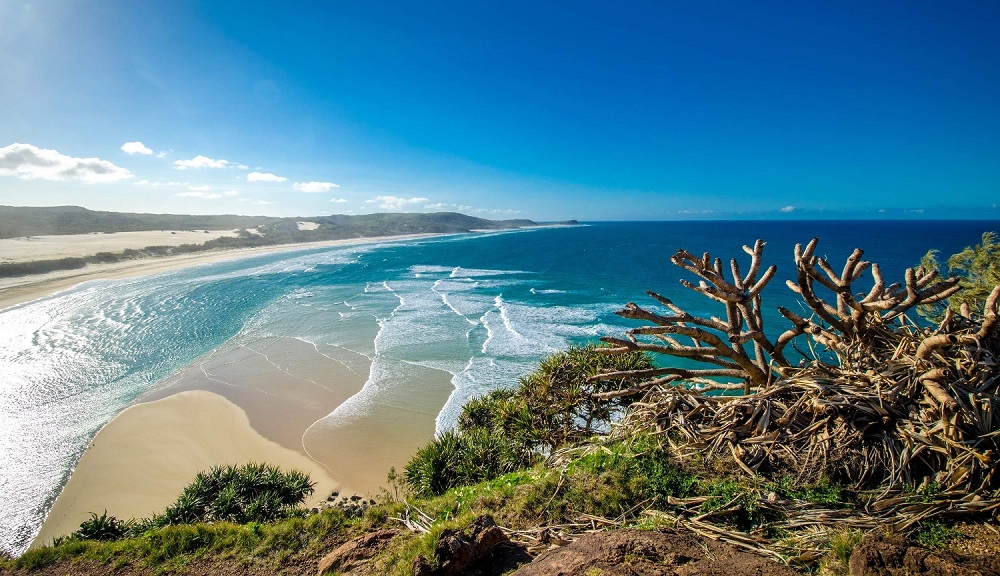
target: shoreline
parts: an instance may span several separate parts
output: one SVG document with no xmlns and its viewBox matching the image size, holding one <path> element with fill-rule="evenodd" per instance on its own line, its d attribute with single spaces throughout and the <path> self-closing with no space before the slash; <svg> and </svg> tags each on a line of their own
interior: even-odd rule
<svg viewBox="0 0 1000 576">
<path fill-rule="evenodd" d="M 331 492 L 343 488 L 324 467 L 307 456 L 267 439 L 251 427 L 245 411 L 221 396 L 205 391 L 186 391 L 155 401 L 136 404 L 127 408 L 102 428 L 88 446 L 50 510 L 32 543 L 31 548 L 50 543 L 53 538 L 71 533 L 93 514 L 105 512 L 122 520 L 145 517 L 162 511 L 174 501 L 197 473 L 218 465 L 238 465 L 251 462 L 264 462 L 286 469 L 297 469 L 308 473 L 315 484 L 315 491 L 306 501 L 307 505 L 326 498 Z"/>
<path fill-rule="evenodd" d="M 322 504 L 333 491 L 374 497 L 385 485 L 390 467 L 401 468 L 417 448 L 433 438 L 435 418 L 452 390 L 449 373 L 430 370 L 414 376 L 412 404 L 422 407 L 401 415 L 393 402 L 366 403 L 363 417 L 342 419 L 334 415 L 338 408 L 363 390 L 370 376 L 371 359 L 343 349 L 321 353 L 316 347 L 292 338 L 274 337 L 246 343 L 229 343 L 189 364 L 132 403 L 97 432 L 60 489 L 30 545 L 32 549 L 78 529 L 81 522 L 104 511 L 123 520 L 162 512 L 197 474 L 214 466 L 258 461 L 306 471 L 317 484 L 316 491 L 306 502 L 307 508 Z M 89 267 L 85 269 L 0 280 L 0 309 L 47 297 L 89 281 L 127 279 L 216 262 L 280 252 L 436 237 L 444 234 L 414 234 L 198 253 Z"/>
<path fill-rule="evenodd" d="M 85 282 L 97 280 L 121 280 L 168 272 L 194 266 L 267 254 L 306 249 L 349 246 L 390 241 L 409 240 L 452 235 L 444 233 L 413 234 L 319 241 L 261 247 L 226 249 L 124 261 L 105 264 L 92 264 L 80 269 L 64 270 L 6 278 L 0 278 L 0 311 L 72 289 Z"/>
</svg>

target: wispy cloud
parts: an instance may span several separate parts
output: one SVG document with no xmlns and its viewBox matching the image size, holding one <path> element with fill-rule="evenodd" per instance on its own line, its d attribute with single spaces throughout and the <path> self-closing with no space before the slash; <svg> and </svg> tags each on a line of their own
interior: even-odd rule
<svg viewBox="0 0 1000 576">
<path fill-rule="evenodd" d="M 480 208 L 468 205 L 464 205 L 451 203 L 441 203 L 440 202 L 425 205 L 424 208 L 430 210 L 443 210 L 454 211 L 466 214 L 493 215 L 514 215 L 522 213 L 522 210 L 491 208 Z"/>
<path fill-rule="evenodd" d="M 216 199 L 221 198 L 224 196 L 218 193 L 203 191 L 191 191 L 187 192 L 181 192 L 176 194 L 176 196 L 181 197 L 186 197 L 206 199 Z"/>
<path fill-rule="evenodd" d="M 346 203 L 348 200 L 345 198 L 331 198 L 330 202 L 339 203 Z"/>
<path fill-rule="evenodd" d="M 133 155 L 135 154 L 150 155 L 154 152 L 139 141 L 135 141 L 133 142 L 126 142 L 121 146 L 121 150 L 127 154 Z"/>
<path fill-rule="evenodd" d="M 422 204 L 428 202 L 428 198 L 419 197 L 405 198 L 393 196 L 378 196 L 372 199 L 366 200 L 366 203 L 372 204 L 376 204 L 378 208 L 388 210 L 400 210 L 416 204 Z"/>
<path fill-rule="evenodd" d="M 796 207 L 792 205 L 787 205 L 778 210 L 780 211 L 778 212 L 786 213 L 790 213 L 796 210 Z"/>
<path fill-rule="evenodd" d="M 134 177 L 129 170 L 119 167 L 108 161 L 95 158 L 77 158 L 64 155 L 55 150 L 45 149 L 28 144 L 15 143 L 0 149 L 0 176 L 14 176 L 25 180 L 38 179 L 57 181 L 74 180 L 91 183 L 110 183 Z"/>
<path fill-rule="evenodd" d="M 339 185 L 331 182 L 296 182 L 292 186 L 297 190 L 308 193 L 313 193 L 328 192 L 334 188 L 339 188 Z"/>
<path fill-rule="evenodd" d="M 234 189 L 231 189 L 224 192 L 223 193 L 224 196 L 228 196 L 230 197 L 235 196 L 239 194 L 239 191 L 238 191 Z"/>
<path fill-rule="evenodd" d="M 136 182 L 136 184 L 150 186 L 166 186 L 171 187 L 190 186 L 190 184 L 186 182 L 172 181 L 152 181 L 147 179 L 143 179 Z"/>
<path fill-rule="evenodd" d="M 206 168 L 219 169 L 228 167 L 232 165 L 229 161 L 220 159 L 214 159 L 199 155 L 189 160 L 178 160 L 173 162 L 175 169 L 181 170 Z"/>
<path fill-rule="evenodd" d="M 247 175 L 247 181 L 252 182 L 286 182 L 288 178 L 269 173 L 256 172 L 252 172 Z"/>
<path fill-rule="evenodd" d="M 197 186 L 191 185 L 187 187 L 189 191 L 204 192 L 211 191 L 213 187 L 206 185 L 201 185 Z"/>
</svg>

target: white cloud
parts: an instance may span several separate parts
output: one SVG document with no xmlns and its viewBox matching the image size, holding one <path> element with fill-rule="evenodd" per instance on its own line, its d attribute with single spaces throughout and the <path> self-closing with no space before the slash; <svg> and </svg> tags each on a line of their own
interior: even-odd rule
<svg viewBox="0 0 1000 576">
<path fill-rule="evenodd" d="M 440 203 L 425 204 L 424 208 L 430 210 L 445 210 L 458 212 L 467 214 L 471 213 L 482 214 L 513 215 L 522 213 L 522 210 L 492 208 L 494 209 L 479 208 L 468 205 Z"/>
<path fill-rule="evenodd" d="M 142 142 L 138 141 L 126 142 L 121 146 L 121 150 L 127 154 L 133 155 L 134 154 L 150 155 L 154 152 L 150 148 L 146 147 Z"/>
<path fill-rule="evenodd" d="M 379 209 L 394 210 L 401 210 L 413 204 L 420 204 L 428 202 L 427 198 L 420 197 L 406 198 L 391 196 L 379 196 L 372 199 L 366 200 L 366 203 L 377 204 Z"/>
<path fill-rule="evenodd" d="M 108 161 L 95 158 L 75 158 L 61 154 L 55 150 L 44 149 L 28 144 L 15 143 L 0 149 L 0 176 L 14 176 L 25 180 L 38 179 L 58 181 L 75 180 L 91 183 L 104 183 L 115 182 L 134 177 L 129 170 L 119 167 Z"/>
<path fill-rule="evenodd" d="M 247 181 L 252 182 L 282 182 L 287 181 L 287 178 L 269 173 L 256 172 L 252 172 L 247 175 Z"/>
<path fill-rule="evenodd" d="M 269 205 L 275 203 L 271 201 L 261 200 L 257 200 L 255 203 L 255 204 L 260 205 Z"/>
<path fill-rule="evenodd" d="M 236 167 L 237 168 L 241 170 L 248 170 L 249 168 L 249 166 L 244 164 L 237 164 Z"/>
<path fill-rule="evenodd" d="M 169 153 L 173 151 L 172 150 L 170 151 L 161 151 L 155 155 L 158 158 L 166 158 Z"/>
<path fill-rule="evenodd" d="M 186 197 L 206 199 L 217 199 L 222 197 L 222 194 L 215 193 L 211 192 L 201 191 L 190 191 L 188 192 L 181 192 L 176 194 L 176 196 L 181 197 Z"/>
<path fill-rule="evenodd" d="M 226 196 L 235 196 L 239 194 L 239 191 L 235 190 L 236 189 L 232 189 L 224 192 L 222 193 Z"/>
<path fill-rule="evenodd" d="M 330 202 L 339 203 L 346 203 L 348 200 L 345 198 L 331 198 Z"/>
<path fill-rule="evenodd" d="M 203 192 L 211 191 L 213 187 L 206 185 L 195 186 L 191 185 L 193 186 L 187 186 L 188 190 L 194 191 Z"/>
<path fill-rule="evenodd" d="M 174 168 L 180 170 L 203 168 L 213 168 L 217 169 L 221 168 L 225 168 L 231 165 L 230 161 L 218 159 L 218 160 L 206 157 L 202 155 L 199 155 L 189 160 L 180 160 L 174 161 Z"/>
<path fill-rule="evenodd" d="M 339 185 L 331 182 L 305 182 L 301 183 L 297 182 L 292 185 L 295 189 L 303 192 L 310 193 L 328 192 L 334 188 L 339 188 Z"/>
<path fill-rule="evenodd" d="M 796 207 L 791 205 L 787 205 L 778 210 L 780 211 L 778 212 L 786 213 L 790 213 L 796 210 Z"/>
<path fill-rule="evenodd" d="M 183 186 L 188 187 L 192 185 L 186 182 L 170 181 L 165 182 L 159 181 L 153 181 L 146 179 L 136 182 L 136 184 L 150 186 L 158 187 L 162 186 L 175 187 L 179 187 Z"/>
</svg>

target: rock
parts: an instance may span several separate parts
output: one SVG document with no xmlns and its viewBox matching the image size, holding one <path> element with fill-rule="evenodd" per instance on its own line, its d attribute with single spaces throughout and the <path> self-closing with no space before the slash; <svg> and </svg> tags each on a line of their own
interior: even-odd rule
<svg viewBox="0 0 1000 576">
<path fill-rule="evenodd" d="M 426 558 L 419 554 L 413 561 L 411 565 L 413 576 L 433 576 L 433 570 Z"/>
<path fill-rule="evenodd" d="M 487 554 L 497 545 L 508 540 L 502 531 L 489 515 L 477 517 L 467 529 L 471 531 L 469 535 L 445 531 L 439 540 L 434 554 L 439 560 L 438 574 L 442 576 L 457 576 L 468 566 Z"/>
<path fill-rule="evenodd" d="M 332 552 L 323 557 L 318 564 L 318 575 L 322 575 L 335 572 L 341 572 L 345 573 L 358 568 L 366 563 L 379 552 L 382 545 L 398 533 L 393 530 L 385 530 L 366 534 L 345 543 Z"/>
<path fill-rule="evenodd" d="M 932 550 L 911 544 L 901 537 L 883 537 L 876 534 L 868 534 L 854 550 L 849 561 L 850 576 L 900 576 L 912 574 L 919 574 L 933 576 L 1000 576 L 1000 564 L 981 558 L 958 556 L 949 552 Z"/>
<path fill-rule="evenodd" d="M 421 556 L 417 557 L 412 564 L 413 573 L 418 576 L 462 576 L 469 573 L 482 574 L 502 573 L 511 569 L 521 562 L 531 560 L 524 550 L 512 544 L 490 516 L 485 515 L 477 518 L 463 531 L 446 530 L 442 533 L 435 549 L 435 557 L 438 567 L 433 570 L 427 559 Z M 520 560 L 512 563 L 508 560 L 512 553 Z M 490 568 L 506 567 L 501 572 Z M 504 554 L 494 554 L 502 548 Z M 487 565 L 478 570 L 477 564 Z"/>
<path fill-rule="evenodd" d="M 776 562 L 735 548 L 723 543 L 699 538 L 691 534 L 671 531 L 657 532 L 628 530 L 586 534 L 566 546 L 544 552 L 530 563 L 520 567 L 513 575 L 520 576 L 588 576 L 595 573 L 604 576 L 624 576 L 647 575 L 667 576 L 682 575 L 688 576 L 711 575 L 800 576 L 797 572 Z"/>
</svg>

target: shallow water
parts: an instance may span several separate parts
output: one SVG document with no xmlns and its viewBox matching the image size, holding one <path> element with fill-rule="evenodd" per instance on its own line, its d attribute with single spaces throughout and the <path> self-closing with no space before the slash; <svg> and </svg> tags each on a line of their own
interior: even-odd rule
<svg viewBox="0 0 1000 576">
<path fill-rule="evenodd" d="M 975 242 L 994 222 L 816 222 L 604 223 L 586 226 L 443 237 L 435 239 L 296 251 L 212 264 L 133 280 L 89 283 L 57 295 L 0 312 L 0 486 L 9 504 L 0 519 L 0 549 L 17 554 L 25 549 L 89 440 L 110 418 L 190 364 L 208 360 L 215 351 L 257 346 L 271 338 L 296 339 L 367 379 L 363 389 L 319 421 L 308 436 L 310 450 L 324 451 L 323 433 L 348 435 L 346 425 L 373 413 L 373 406 L 393 404 L 425 411 L 445 400 L 434 421 L 438 431 L 452 426 L 465 400 L 496 387 L 513 385 L 545 354 L 607 334 L 619 334 L 628 324 L 612 313 L 630 300 L 649 305 L 644 290 L 657 290 L 691 312 L 721 312 L 677 284 L 681 275 L 668 259 L 679 248 L 747 261 L 740 248 L 759 237 L 767 241 L 766 261 L 779 264 L 779 273 L 765 294 L 765 308 L 799 307 L 783 283 L 791 274 L 793 245 L 820 236 L 820 254 L 828 255 L 837 267 L 855 246 L 866 248 L 866 258 L 881 263 L 887 279 L 897 279 L 931 247 L 949 254 Z M 438 382 L 438 373 L 447 383 L 422 397 L 407 386 L 414 380 Z M 784 320 L 774 317 L 767 319 L 772 330 L 784 329 Z"/>
</svg>

